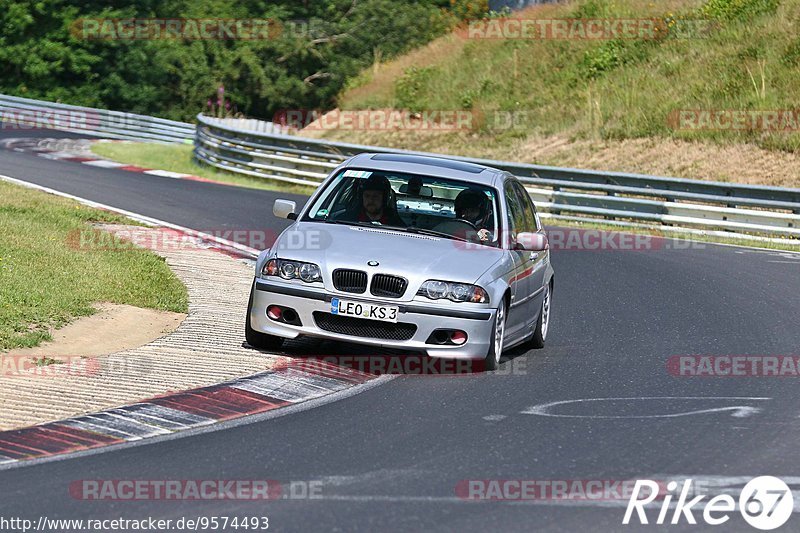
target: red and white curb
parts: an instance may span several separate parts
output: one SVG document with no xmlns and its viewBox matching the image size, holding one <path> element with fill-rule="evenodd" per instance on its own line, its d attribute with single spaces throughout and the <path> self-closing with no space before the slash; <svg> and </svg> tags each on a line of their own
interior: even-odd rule
<svg viewBox="0 0 800 533">
<path fill-rule="evenodd" d="M 91 144 L 98 142 L 125 142 L 119 141 L 80 139 L 48 138 L 9 138 L 0 142 L 3 147 L 13 151 L 34 153 L 38 156 L 53 160 L 60 160 L 80 163 L 96 167 L 142 173 L 159 177 L 216 183 L 224 183 L 218 181 L 194 175 L 163 170 L 146 168 L 105 159 L 93 154 L 90 149 Z"/>
<path fill-rule="evenodd" d="M 378 377 L 373 375 L 319 361 L 293 360 L 279 368 L 225 383 L 158 397 L 130 405 L 58 421 L 0 433 L 0 465 L 4 465 L 125 443 L 187 430 L 290 406 L 356 386 Z"/>
</svg>

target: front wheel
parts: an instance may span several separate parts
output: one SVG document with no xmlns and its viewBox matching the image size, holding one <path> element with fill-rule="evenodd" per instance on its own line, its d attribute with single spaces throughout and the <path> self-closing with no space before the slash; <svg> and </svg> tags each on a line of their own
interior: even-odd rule
<svg viewBox="0 0 800 533">
<path fill-rule="evenodd" d="M 504 339 L 504 333 L 506 322 L 506 303 L 502 301 L 497 310 L 492 335 L 490 347 L 485 359 L 485 370 L 489 371 L 496 370 L 499 364 L 502 354 Z"/>
<path fill-rule="evenodd" d="M 545 342 L 549 326 L 550 316 L 552 288 L 549 282 L 544 289 L 544 294 L 541 311 L 535 327 L 534 333 L 530 341 L 530 345 L 532 348 L 539 349 L 544 347 Z"/>
<path fill-rule="evenodd" d="M 280 349 L 284 341 L 282 337 L 267 334 L 254 330 L 251 325 L 250 316 L 253 303 L 255 286 L 252 286 L 247 309 L 247 313 L 245 327 L 245 337 L 248 344 L 254 348 L 264 350 L 270 350 L 272 351 Z"/>
</svg>

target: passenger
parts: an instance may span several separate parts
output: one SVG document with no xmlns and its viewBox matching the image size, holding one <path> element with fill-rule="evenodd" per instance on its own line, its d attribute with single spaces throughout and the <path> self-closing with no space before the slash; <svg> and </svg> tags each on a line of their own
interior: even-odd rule
<svg viewBox="0 0 800 533">
<path fill-rule="evenodd" d="M 492 237 L 492 233 L 486 226 L 493 226 L 488 219 L 491 215 L 489 207 L 489 199 L 483 192 L 473 189 L 465 189 L 459 193 L 455 200 L 455 210 L 456 218 L 466 221 L 475 226 L 478 237 L 481 241 L 489 241 Z"/>
</svg>

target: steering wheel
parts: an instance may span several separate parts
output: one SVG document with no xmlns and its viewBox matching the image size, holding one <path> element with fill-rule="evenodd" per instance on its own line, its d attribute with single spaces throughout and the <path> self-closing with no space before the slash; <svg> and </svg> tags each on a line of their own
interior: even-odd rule
<svg viewBox="0 0 800 533">
<path fill-rule="evenodd" d="M 458 218 L 453 221 L 458 222 L 466 224 L 476 231 L 480 231 L 476 224 L 466 219 L 460 218 Z"/>
<path fill-rule="evenodd" d="M 462 219 L 448 219 L 438 224 L 431 229 L 462 238 L 470 242 L 480 242 L 478 236 L 479 230 L 475 224 L 468 220 Z"/>
</svg>

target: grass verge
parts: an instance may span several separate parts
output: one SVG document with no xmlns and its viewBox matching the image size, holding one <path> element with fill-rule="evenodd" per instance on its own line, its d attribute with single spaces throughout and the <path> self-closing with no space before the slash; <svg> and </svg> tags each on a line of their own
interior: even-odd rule
<svg viewBox="0 0 800 533">
<path fill-rule="evenodd" d="M 260 189 L 310 195 L 315 188 L 229 173 L 198 164 L 192 159 L 192 145 L 167 144 L 127 142 L 92 143 L 91 151 L 99 156 L 119 162 L 142 167 L 194 175 L 232 185 Z"/>
<path fill-rule="evenodd" d="M 188 296 L 186 288 L 172 272 L 161 257 L 144 249 L 101 250 L 76 250 L 74 237 L 82 230 L 94 231 L 90 224 L 95 222 L 132 224 L 130 220 L 115 214 L 83 206 L 75 202 L 0 181 L 0 350 L 30 347 L 51 339 L 48 329 L 62 326 L 76 318 L 94 314 L 93 303 L 102 301 L 184 313 L 188 311 Z"/>
</svg>

